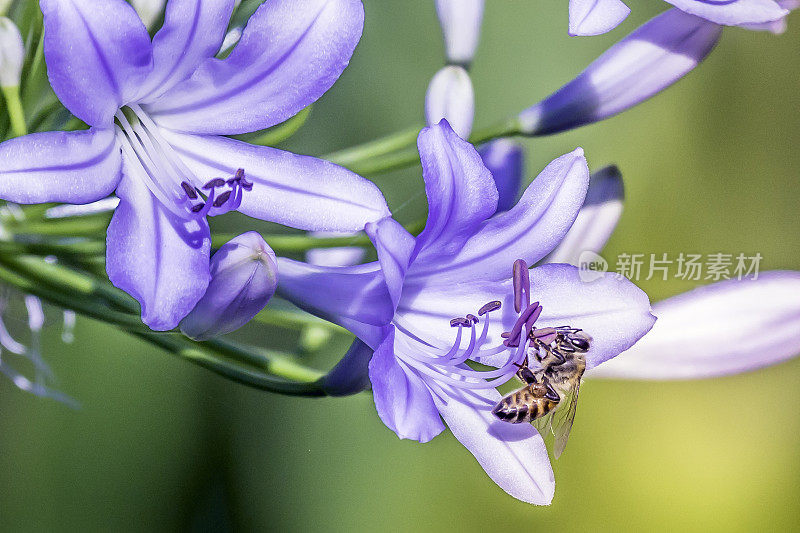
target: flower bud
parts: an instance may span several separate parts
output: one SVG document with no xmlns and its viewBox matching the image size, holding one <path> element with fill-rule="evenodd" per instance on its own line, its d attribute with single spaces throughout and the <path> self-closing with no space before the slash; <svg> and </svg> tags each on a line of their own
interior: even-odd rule
<svg viewBox="0 0 800 533">
<path fill-rule="evenodd" d="M 479 152 L 484 164 L 492 174 L 498 191 L 498 199 L 497 212 L 504 212 L 514 206 L 521 187 L 524 169 L 524 149 L 517 143 L 507 139 L 500 139 L 491 142 L 480 148 Z"/>
<path fill-rule="evenodd" d="M 187 336 L 196 340 L 204 340 L 236 330 L 250 320 L 264 307 L 276 290 L 277 282 L 277 263 L 275 254 L 257 232 L 247 232 L 233 239 L 221 247 L 211 258 L 211 280 L 205 294 L 190 313 L 181 322 L 180 329 Z"/>
<path fill-rule="evenodd" d="M 696 67 L 711 51 L 719 40 L 722 30 L 720 26 L 676 9 L 672 9 L 655 17 L 613 46 L 587 67 L 579 76 L 552 95 L 519 115 L 520 129 L 526 135 L 542 135 L 560 132 L 605 119 L 640 103 L 673 84 Z"/>
<path fill-rule="evenodd" d="M 471 131 L 474 113 L 474 97 L 472 83 L 466 70 L 458 66 L 446 66 L 434 75 L 428 87 L 425 104 L 426 120 L 429 125 L 435 125 L 442 119 L 446 119 L 452 128 L 461 138 L 466 139 Z"/>
<path fill-rule="evenodd" d="M 449 63 L 453 63 L 468 66 L 473 59 L 479 40 L 484 4 L 484 0 L 436 0 L 436 8 L 444 36 L 446 56 Z"/>
<path fill-rule="evenodd" d="M 22 68 L 25 56 L 25 51 L 23 41 L 20 33 L 14 22 L 5 17 L 0 17 L 0 87 L 19 87 Z"/>
</svg>

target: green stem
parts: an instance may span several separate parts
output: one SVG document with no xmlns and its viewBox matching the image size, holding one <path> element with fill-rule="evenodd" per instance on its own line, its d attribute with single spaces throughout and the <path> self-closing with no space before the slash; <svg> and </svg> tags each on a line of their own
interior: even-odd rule
<svg viewBox="0 0 800 533">
<path fill-rule="evenodd" d="M 328 322 L 306 313 L 299 313 L 287 310 L 278 309 L 274 309 L 267 307 L 255 316 L 254 320 L 262 324 L 279 327 L 288 328 L 322 327 L 336 331 L 346 333 L 345 329 L 335 324 Z"/>
<path fill-rule="evenodd" d="M 359 174 L 378 174 L 415 165 L 419 162 L 419 154 L 414 146 L 420 128 L 412 128 L 360 145 L 329 154 L 322 157 L 338 164 L 342 165 Z M 499 138 L 521 135 L 519 120 L 515 117 L 510 119 L 476 131 L 470 136 L 469 140 L 472 144 L 477 145 Z"/>
<path fill-rule="evenodd" d="M 10 121 L 12 133 L 14 137 L 19 137 L 27 134 L 27 130 L 24 111 L 21 102 L 20 97 L 19 86 L 13 87 L 2 87 L 2 92 L 5 98 L 8 114 Z"/>
<path fill-rule="evenodd" d="M 202 344 L 194 343 L 176 335 L 161 335 L 143 332 L 133 332 L 133 334 L 179 357 L 216 373 L 224 377 L 257 389 L 287 395 L 320 397 L 326 395 L 319 382 L 323 374 L 297 365 L 289 365 L 286 361 L 280 362 L 266 360 L 266 366 L 273 375 L 282 372 L 290 379 L 302 379 L 301 382 L 291 381 L 242 367 L 236 364 L 217 358 L 213 352 L 206 349 Z M 301 376 L 299 378 L 288 376 Z"/>
<path fill-rule="evenodd" d="M 227 378 L 263 390 L 293 395 L 320 396 L 325 394 L 318 382 L 324 376 L 321 372 L 302 366 L 275 352 L 240 346 L 220 338 L 202 343 L 192 341 L 175 332 L 165 334 L 151 331 L 141 323 L 138 316 L 95 303 L 98 297 L 121 307 L 131 308 L 138 307 L 127 295 L 87 276 L 57 265 L 52 265 L 40 259 L 25 256 L 11 258 L 0 255 L 0 280 L 28 294 L 33 294 L 59 306 L 71 309 L 91 318 L 123 327 L 129 333 L 144 339 L 171 352 L 175 355 L 213 371 Z"/>
<path fill-rule="evenodd" d="M 323 158 L 340 165 L 349 166 L 365 159 L 384 155 L 407 147 L 414 144 L 420 131 L 423 126 L 414 126 L 414 127 L 359 145 L 342 150 L 323 156 Z"/>
</svg>

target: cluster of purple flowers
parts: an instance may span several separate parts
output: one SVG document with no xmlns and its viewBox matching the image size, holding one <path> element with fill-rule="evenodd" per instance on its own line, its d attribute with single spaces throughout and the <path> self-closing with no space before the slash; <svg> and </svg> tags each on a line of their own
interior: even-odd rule
<svg viewBox="0 0 800 533">
<path fill-rule="evenodd" d="M 448 427 L 503 490 L 526 503 L 549 504 L 556 486 L 543 438 L 532 425 L 503 423 L 490 412 L 501 396 L 496 388 L 513 379 L 529 350 L 530 328 L 570 325 L 588 332 L 592 340 L 586 355 L 587 376 L 647 379 L 698 378 L 751 370 L 800 353 L 800 304 L 791 297 L 800 287 L 800 272 L 770 272 L 753 281 L 721 283 L 650 306 L 648 296 L 627 279 L 600 273 L 587 282 L 576 265 L 580 252 L 600 252 L 619 219 L 623 199 L 621 175 L 614 167 L 591 172 L 580 147 L 552 161 L 517 198 L 523 178 L 522 148 L 505 138 L 476 148 L 468 142 L 475 103 L 468 71 L 478 40 L 484 2 L 436 0 L 445 37 L 448 65 L 432 79 L 425 107 L 429 126 L 419 133 L 418 146 L 429 211 L 424 229 L 416 236 L 395 221 L 379 189 L 363 177 L 328 161 L 232 139 L 231 135 L 259 131 L 286 121 L 325 94 L 347 66 L 363 30 L 364 12 L 361 0 L 268 0 L 253 13 L 229 54 L 220 58 L 235 0 L 169 0 L 162 25 L 152 37 L 132 6 L 122 0 L 40 0 L 44 23 L 44 52 L 50 84 L 63 105 L 89 127 L 80 131 L 34 133 L 0 143 L 0 197 L 8 202 L 88 204 L 115 194 L 119 201 L 107 232 L 106 268 L 110 281 L 140 302 L 142 321 L 155 331 L 180 328 L 187 336 L 202 340 L 238 329 L 258 313 L 275 293 L 304 310 L 346 328 L 357 337 L 349 352 L 322 382 L 329 395 L 351 394 L 371 387 L 379 418 L 401 438 L 427 442 Z M 789 3 L 770 0 L 668 0 L 674 6 L 617 43 L 569 84 L 516 116 L 517 133 L 530 136 L 551 134 L 604 119 L 642 102 L 686 75 L 712 51 L 725 25 L 781 31 Z M 254 218 L 314 232 L 366 232 L 377 251 L 377 262 L 332 266 L 277 257 L 258 233 L 246 232 L 213 253 L 208 218 L 235 210 Z M 629 14 L 621 0 L 569 0 L 569 34 L 592 35 L 610 31 Z M 520 306 L 511 267 L 519 260 L 533 266 L 524 278 L 528 306 Z M 769 339 L 755 338 L 766 323 L 774 332 Z"/>
</svg>

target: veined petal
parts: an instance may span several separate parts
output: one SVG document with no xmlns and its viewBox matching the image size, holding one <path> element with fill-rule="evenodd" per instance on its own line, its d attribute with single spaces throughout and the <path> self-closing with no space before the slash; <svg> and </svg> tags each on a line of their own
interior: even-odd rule
<svg viewBox="0 0 800 533">
<path fill-rule="evenodd" d="M 484 164 L 493 176 L 498 193 L 498 199 L 497 212 L 507 211 L 513 207 L 520 192 L 524 169 L 524 151 L 521 145 L 508 139 L 498 139 L 487 144 L 480 148 L 479 152 Z"/>
<path fill-rule="evenodd" d="M 457 248 L 448 247 L 448 255 L 443 254 L 422 256 L 414 262 L 408 272 L 407 283 L 454 283 L 476 279 L 501 280 L 509 278 L 513 261 L 520 258 L 533 265 L 547 254 L 559 243 L 574 221 L 585 197 L 589 179 L 589 173 L 582 149 L 578 149 L 551 162 L 529 186 L 515 207 L 506 212 L 496 214 L 487 221 L 466 242 L 460 241 Z M 425 281 L 429 277 L 436 277 L 434 281 Z M 465 191 L 460 194 L 472 194 Z"/>
<path fill-rule="evenodd" d="M 481 25 L 484 7 L 484 0 L 436 0 L 436 7 L 444 37 L 446 55 L 448 62 L 467 66 L 472 60 L 479 42 Z"/>
<path fill-rule="evenodd" d="M 575 36 L 591 36 L 605 33 L 617 27 L 630 13 L 630 8 L 620 0 L 569 0 L 569 34 Z"/>
<path fill-rule="evenodd" d="M 480 389 L 465 391 L 457 391 L 449 387 L 445 387 L 446 398 L 433 397 L 435 404 L 454 436 L 472 453 L 488 475 L 499 487 L 512 496 L 525 502 L 538 505 L 550 505 L 556 485 L 544 441 L 531 424 L 511 424 L 498 420 L 490 411 L 502 397 L 495 389 Z"/>
<path fill-rule="evenodd" d="M 386 426 L 397 434 L 398 438 L 416 440 L 423 443 L 431 440 L 444 429 L 439 413 L 429 390 L 422 379 L 414 371 L 397 360 L 394 353 L 395 330 L 391 328 L 386 337 L 376 350 L 369 364 L 369 374 L 376 408 L 379 416 Z"/>
<path fill-rule="evenodd" d="M 345 169 L 327 161 L 267 147 L 258 146 L 222 137 L 179 134 L 162 128 L 162 134 L 178 152 L 195 175 L 209 177 L 232 175 L 240 168 L 244 169 L 248 180 L 254 183 L 253 189 L 244 193 L 239 211 L 249 216 L 307 230 L 342 231 L 355 231 L 363 229 L 366 223 L 378 220 L 390 214 L 380 190 L 371 182 Z"/>
<path fill-rule="evenodd" d="M 76 116 L 88 124 L 96 126 L 109 126 L 117 109 L 135 96 L 152 68 L 152 46 L 146 29 L 133 8 L 122 0 L 39 0 L 44 18 L 44 51 L 50 82 L 60 101 Z"/>
<path fill-rule="evenodd" d="M 139 100 L 145 103 L 151 101 L 191 75 L 204 60 L 211 58 L 217 53 L 223 40 L 234 5 L 234 0 L 171 0 L 166 4 L 165 23 L 153 38 L 153 69 L 141 90 Z"/>
<path fill-rule="evenodd" d="M 539 301 L 544 310 L 536 323 L 537 327 L 569 326 L 582 329 L 592 337 L 591 347 L 587 354 L 587 366 L 591 368 L 617 355 L 630 347 L 651 329 L 655 319 L 651 314 L 649 301 L 646 294 L 628 280 L 618 275 L 591 271 L 587 279 L 576 267 L 560 264 L 550 264 L 530 269 L 531 300 Z M 459 283 L 406 287 L 396 313 L 395 322 L 405 330 L 440 348 L 448 348 L 454 343 L 455 333 L 449 322 L 453 318 L 472 313 L 488 302 L 496 300 L 503 302 L 501 309 L 490 314 L 486 346 L 498 346 L 502 343 L 501 333 L 512 328 L 518 316 L 514 311 L 512 281 L 508 279 L 500 282 L 478 281 L 466 281 Z M 508 359 L 507 352 L 480 359 L 480 362 L 493 366 L 502 366 Z M 511 263 L 507 271 L 511 274 Z"/>
<path fill-rule="evenodd" d="M 445 119 L 438 124 L 422 130 L 418 138 L 418 142 L 429 209 L 426 227 L 417 238 L 415 263 L 437 262 L 457 252 L 477 230 L 480 225 L 496 211 L 498 195 L 491 175 L 473 146 L 460 138 L 450 127 Z"/>
<path fill-rule="evenodd" d="M 778 20 L 788 14 L 788 10 L 783 9 L 774 0 L 731 0 L 721 1 L 699 0 L 665 0 L 682 11 L 721 25 L 732 25 L 762 23 Z"/>
<path fill-rule="evenodd" d="M 565 263 L 579 266 L 581 255 L 590 252 L 595 254 L 601 251 L 612 234 L 622 213 L 624 193 L 624 188 L 621 174 L 616 166 L 608 166 L 591 175 L 586 199 L 569 231 L 556 248 L 541 261 L 545 263 Z"/>
<path fill-rule="evenodd" d="M 549 97 L 518 115 L 522 130 L 528 135 L 542 135 L 555 133 L 605 119 L 644 101 L 677 81 L 698 65 L 711 51 L 719 39 L 722 28 L 703 19 L 672 9 L 652 19 L 604 53 L 576 78 Z"/>
<path fill-rule="evenodd" d="M 415 244 L 415 239 L 404 227 L 391 218 L 386 218 L 376 223 L 369 223 L 366 227 L 366 232 L 375 246 L 378 256 L 379 263 L 390 295 L 392 300 L 393 308 L 397 306 L 401 295 L 405 276 Z"/>
<path fill-rule="evenodd" d="M 17 203 L 61 202 L 83 204 L 95 201 L 109 195 L 119 183 L 121 174 L 121 154 L 112 129 L 91 129 L 87 131 L 71 132 L 52 132 L 36 133 L 12 139 L 0 144 L 0 198 Z"/>
<path fill-rule="evenodd" d="M 142 310 L 142 321 L 154 330 L 171 330 L 192 310 L 204 293 L 210 281 L 209 266 L 210 240 L 209 228 L 205 220 L 188 221 L 177 217 L 160 205 L 143 183 L 126 175 L 117 190 L 120 201 L 108 229 L 106 269 L 110 280 L 114 285 L 130 294 L 140 302 Z"/>
<path fill-rule="evenodd" d="M 356 335 L 374 349 L 383 339 L 382 328 L 391 322 L 394 310 L 383 275 L 377 262 L 350 267 L 325 267 L 312 265 L 280 257 L 278 261 L 278 275 L 279 283 L 277 293 L 300 308 L 329 321 L 341 325 Z"/>
<path fill-rule="evenodd" d="M 199 67 L 192 77 L 165 94 L 149 107 L 157 123 L 175 130 L 197 133 L 231 134 L 251 132 L 269 127 L 284 121 L 315 101 L 331 87 L 347 66 L 363 30 L 363 7 L 360 0 L 273 0 L 263 3 L 249 21 L 238 44 L 226 60 L 209 59 Z"/>
<path fill-rule="evenodd" d="M 590 377 L 663 380 L 708 378 L 750 371 L 784 361 L 800 354 L 800 272 L 774 271 L 760 274 L 757 280 L 730 280 L 717 283 L 688 292 L 655 304 L 653 310 L 658 320 L 654 328 L 637 344 L 616 358 L 601 365 L 590 373 Z"/>
</svg>

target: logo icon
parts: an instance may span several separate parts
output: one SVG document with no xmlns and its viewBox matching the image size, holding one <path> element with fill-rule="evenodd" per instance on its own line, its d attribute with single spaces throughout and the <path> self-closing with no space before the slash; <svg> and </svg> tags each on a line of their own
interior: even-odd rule
<svg viewBox="0 0 800 533">
<path fill-rule="evenodd" d="M 582 251 L 578 258 L 579 277 L 582 282 L 590 283 L 602 277 L 604 273 L 608 271 L 608 262 L 598 254 L 592 251 Z"/>
</svg>

